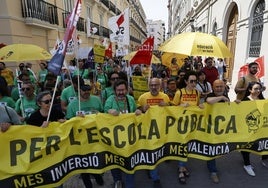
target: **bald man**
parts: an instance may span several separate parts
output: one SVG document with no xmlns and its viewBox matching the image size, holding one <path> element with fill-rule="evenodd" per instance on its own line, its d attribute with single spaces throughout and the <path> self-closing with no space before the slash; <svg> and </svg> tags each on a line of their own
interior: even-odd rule
<svg viewBox="0 0 268 188">
<path fill-rule="evenodd" d="M 170 102 L 169 96 L 162 92 L 160 92 L 161 86 L 161 81 L 157 78 L 151 78 L 149 82 L 149 89 L 150 91 L 143 94 L 139 97 L 138 102 L 138 109 L 140 109 L 144 114 L 150 107 L 151 106 L 155 105 L 162 106 L 168 106 Z M 157 169 L 155 169 L 149 171 L 150 176 L 153 181 L 154 185 L 154 187 L 161 187 L 161 184 Z"/>
<path fill-rule="evenodd" d="M 161 80 L 157 78 L 151 78 L 149 82 L 149 89 L 150 91 L 143 94 L 139 97 L 138 102 L 138 107 L 142 112 L 146 112 L 150 106 L 155 105 L 164 106 L 168 106 L 170 102 L 168 95 L 162 92 L 160 92 L 161 86 Z"/>
<path fill-rule="evenodd" d="M 225 85 L 224 81 L 218 79 L 214 81 L 213 84 L 212 89 L 213 87 L 213 92 L 207 95 L 207 98 L 204 100 L 209 104 L 213 104 L 219 102 L 230 102 L 229 96 L 225 95 Z"/>
<path fill-rule="evenodd" d="M 207 95 L 207 96 L 205 99 L 205 100 L 208 104 L 212 104 L 220 102 L 230 102 L 230 101 L 229 97 L 225 94 L 225 85 L 224 81 L 218 79 L 214 81 L 212 87 L 213 88 L 213 92 Z M 217 174 L 217 170 L 215 158 L 211 160 L 207 161 L 207 167 L 210 173 L 210 175 L 212 182 L 217 183 L 219 183 L 219 178 Z"/>
</svg>

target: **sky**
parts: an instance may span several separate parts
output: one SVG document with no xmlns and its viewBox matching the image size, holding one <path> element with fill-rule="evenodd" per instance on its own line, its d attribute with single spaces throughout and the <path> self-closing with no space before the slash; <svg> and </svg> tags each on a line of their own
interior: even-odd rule
<svg viewBox="0 0 268 188">
<path fill-rule="evenodd" d="M 168 11 L 167 7 L 168 3 L 168 0 L 140 0 L 140 2 L 142 5 L 146 15 L 147 19 L 158 20 L 163 20 L 165 23 L 166 28 L 167 28 L 168 22 Z"/>
</svg>

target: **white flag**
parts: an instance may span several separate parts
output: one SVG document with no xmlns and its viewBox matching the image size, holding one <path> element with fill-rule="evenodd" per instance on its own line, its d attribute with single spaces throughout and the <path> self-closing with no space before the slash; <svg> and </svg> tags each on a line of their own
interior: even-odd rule
<svg viewBox="0 0 268 188">
<path fill-rule="evenodd" d="M 119 44 L 125 45 L 129 45 L 129 8 L 126 8 L 120 15 L 109 18 L 108 23 L 109 28 L 111 29 L 113 33 L 111 35 L 110 33 L 110 38 L 111 42 L 116 42 Z"/>
</svg>

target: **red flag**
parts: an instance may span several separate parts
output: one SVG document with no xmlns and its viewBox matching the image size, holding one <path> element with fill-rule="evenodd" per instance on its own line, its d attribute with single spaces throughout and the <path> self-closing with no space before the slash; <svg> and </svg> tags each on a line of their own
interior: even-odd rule
<svg viewBox="0 0 268 188">
<path fill-rule="evenodd" d="M 61 42 L 57 50 L 57 51 L 48 64 L 48 70 L 52 72 L 56 75 L 58 75 L 60 72 L 61 68 L 63 64 L 64 58 L 66 54 L 67 45 L 70 40 L 72 37 L 73 32 L 76 27 L 78 21 L 80 16 L 82 7 L 81 0 L 77 0 L 77 1 L 73 10 L 70 16 L 67 21 L 67 28 L 64 36 L 64 40 L 62 41 Z"/>
<path fill-rule="evenodd" d="M 254 62 L 258 63 L 259 69 L 259 70 L 256 75 L 259 79 L 260 78 L 264 76 L 264 69 L 265 71 L 264 67 L 265 69 L 264 64 L 264 56 L 260 56 L 262 57 L 257 58 Z"/>
<path fill-rule="evenodd" d="M 253 62 L 256 62 L 257 63 L 259 67 L 259 71 L 256 73 L 256 77 L 259 78 L 263 77 L 264 75 L 264 56 L 262 56 L 258 58 Z M 238 71 L 238 78 L 245 76 L 248 72 L 248 64 L 245 65 L 241 66 L 243 67 L 240 67 L 239 73 Z"/>
<path fill-rule="evenodd" d="M 120 26 L 124 21 L 124 14 L 121 14 L 121 15 L 116 22 L 118 26 L 119 28 Z"/>
<path fill-rule="evenodd" d="M 150 65 L 151 63 L 152 53 L 154 45 L 154 37 L 149 37 L 142 45 L 138 50 L 136 54 L 134 56 L 130 61 L 130 64 L 145 64 Z"/>
<path fill-rule="evenodd" d="M 240 67 L 239 73 L 238 71 L 238 78 L 240 78 L 246 76 L 248 72 L 248 64 L 245 64 L 247 65 L 242 65 L 244 66 Z"/>
<path fill-rule="evenodd" d="M 105 56 L 111 58 L 112 58 L 113 54 L 112 56 L 112 43 L 110 43 L 108 49 L 105 50 Z"/>
</svg>

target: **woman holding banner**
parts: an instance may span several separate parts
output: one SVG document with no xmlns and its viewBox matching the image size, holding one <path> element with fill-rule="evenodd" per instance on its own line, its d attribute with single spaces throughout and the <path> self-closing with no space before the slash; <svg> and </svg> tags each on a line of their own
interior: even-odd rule
<svg viewBox="0 0 268 188">
<path fill-rule="evenodd" d="M 184 77 L 184 82 L 181 82 L 182 86 L 180 87 L 183 89 L 179 89 L 175 94 L 173 101 L 174 105 L 178 105 L 187 108 L 185 107 L 194 106 L 199 106 L 200 108 L 204 108 L 203 104 L 201 104 L 200 99 L 200 93 L 199 91 L 195 89 L 197 84 L 197 75 L 195 71 L 188 71 Z M 181 161 L 179 161 L 178 170 L 179 176 L 178 174 L 179 182 L 182 184 L 186 184 L 186 177 L 189 177 L 190 174 L 187 168 L 186 167 L 186 163 Z"/>
<path fill-rule="evenodd" d="M 248 85 L 245 95 L 245 97 L 241 100 L 243 101 L 247 101 L 260 100 L 264 99 L 264 97 L 262 93 L 263 89 L 263 87 L 261 83 L 259 82 L 250 82 Z M 250 162 L 250 153 L 245 151 L 241 151 L 244 163 L 244 166 L 243 166 L 245 170 L 248 174 L 249 175 L 254 177 L 255 175 L 255 173 L 252 166 Z M 268 157 L 267 155 L 263 155 L 262 158 L 262 162 L 263 166 L 268 167 L 267 165 L 268 165 L 267 161 Z M 252 119 L 256 119 L 255 117 L 251 117 Z M 250 114 L 253 116 L 254 116 L 254 114 Z"/>
</svg>

